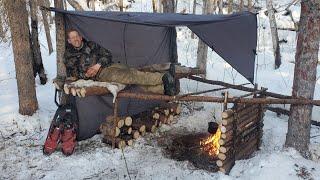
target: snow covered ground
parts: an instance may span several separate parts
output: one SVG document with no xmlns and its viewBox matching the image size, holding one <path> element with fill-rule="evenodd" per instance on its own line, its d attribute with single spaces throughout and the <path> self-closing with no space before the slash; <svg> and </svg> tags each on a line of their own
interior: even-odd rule
<svg viewBox="0 0 320 180">
<path fill-rule="evenodd" d="M 263 139 L 261 150 L 255 153 L 251 159 L 237 161 L 229 176 L 221 173 L 212 173 L 195 168 L 192 164 L 186 161 L 182 162 L 169 159 L 164 156 L 163 151 L 157 143 L 157 139 L 168 132 L 206 132 L 207 122 L 219 117 L 222 105 L 203 103 L 204 109 L 189 113 L 186 108 L 183 114 L 173 126 L 164 126 L 155 134 L 149 135 L 136 141 L 135 145 L 124 150 L 113 149 L 101 143 L 101 136 L 97 135 L 90 139 L 80 142 L 74 155 L 66 158 L 61 152 L 57 152 L 48 157 L 42 154 L 42 148 L 50 122 L 56 108 L 53 101 L 54 86 L 50 83 L 42 86 L 37 78 L 36 82 L 39 110 L 31 117 L 23 116 L 18 114 L 18 99 L 12 50 L 10 44 L 1 43 L 0 48 L 1 55 L 0 60 L 0 179 L 129 179 L 128 171 L 131 179 L 260 179 L 320 179 L 320 127 L 311 126 L 311 144 L 312 160 L 307 160 L 301 157 L 295 150 L 284 148 L 285 137 L 287 129 L 287 116 L 277 117 L 274 113 L 266 112 Z M 268 19 L 261 11 L 258 16 L 259 20 L 259 39 L 256 82 L 261 86 L 266 87 L 271 91 L 286 94 L 291 94 L 293 75 L 295 47 L 296 41 L 295 32 L 279 31 L 280 39 L 285 38 L 289 42 L 281 45 L 281 50 L 283 63 L 279 70 L 273 70 L 273 60 L 271 39 Z M 208 78 L 238 84 L 247 82 L 244 78 L 223 61 L 217 54 L 209 50 L 208 69 Z M 179 58 L 181 63 L 190 66 L 195 66 L 197 39 L 190 39 L 190 31 L 184 28 L 178 28 L 178 42 Z M 50 57 L 46 48 L 45 35 L 41 26 L 40 39 L 45 68 L 50 80 L 54 79 L 56 70 L 55 59 L 55 52 Z M 206 89 L 211 87 L 184 79 L 182 86 L 182 92 L 192 92 Z M 134 4 L 130 11 L 151 11 L 151 1 L 141 0 Z M 280 14 L 277 15 L 278 24 L 284 27 L 293 26 L 290 19 Z M 178 11 L 184 8 L 189 11 L 193 1 L 185 0 L 179 0 Z M 300 9 L 298 5 L 292 8 L 294 18 L 298 21 Z M 289 0 L 283 1 L 277 0 L 274 5 L 283 9 L 282 5 L 288 4 Z M 317 120 L 320 116 L 320 108 L 314 108 L 313 119 Z M 319 87 L 320 81 L 317 81 L 315 99 L 320 99 Z M 231 92 L 235 95 L 240 93 L 236 91 Z M 265 6 L 262 2 L 258 6 Z M 51 33 L 54 34 L 54 26 Z M 219 95 L 218 91 L 215 95 Z M 126 167 L 127 162 L 128 172 Z"/>
</svg>

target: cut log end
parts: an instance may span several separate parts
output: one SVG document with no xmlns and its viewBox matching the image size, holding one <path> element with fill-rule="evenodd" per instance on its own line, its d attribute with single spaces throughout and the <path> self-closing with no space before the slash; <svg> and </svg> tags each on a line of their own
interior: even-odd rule
<svg viewBox="0 0 320 180">
<path fill-rule="evenodd" d="M 126 117 L 124 121 L 126 121 L 123 123 L 127 126 L 131 126 L 132 124 L 132 119 L 129 115 L 128 117 Z"/>
</svg>

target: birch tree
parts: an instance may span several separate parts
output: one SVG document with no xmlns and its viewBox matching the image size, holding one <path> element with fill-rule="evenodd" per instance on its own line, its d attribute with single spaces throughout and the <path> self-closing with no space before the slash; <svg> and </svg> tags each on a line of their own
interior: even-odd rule
<svg viewBox="0 0 320 180">
<path fill-rule="evenodd" d="M 280 52 L 279 39 L 278 34 L 276 21 L 275 16 L 275 11 L 272 4 L 272 0 L 267 0 L 267 4 L 268 14 L 270 25 L 272 40 L 274 54 L 275 62 L 274 68 L 277 69 L 280 67 L 281 63 L 281 57 Z"/>
</svg>

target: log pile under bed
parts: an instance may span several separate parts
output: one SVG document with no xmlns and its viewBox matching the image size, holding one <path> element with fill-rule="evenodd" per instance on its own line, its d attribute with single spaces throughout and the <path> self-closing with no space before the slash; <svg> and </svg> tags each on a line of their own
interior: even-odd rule
<svg viewBox="0 0 320 180">
<path fill-rule="evenodd" d="M 155 133 L 158 128 L 163 124 L 167 124 L 170 125 L 176 117 L 180 114 L 181 110 L 180 104 L 176 103 L 165 103 L 161 107 L 157 107 L 152 110 L 139 113 L 131 116 L 121 117 L 117 117 L 116 122 L 114 127 L 114 116 L 109 116 L 106 118 L 106 122 L 102 123 L 100 127 L 100 130 L 103 135 L 103 142 L 107 144 L 112 145 L 113 136 L 115 139 L 115 147 L 121 149 L 125 148 L 127 146 L 132 146 L 134 141 L 147 133 Z"/>
</svg>

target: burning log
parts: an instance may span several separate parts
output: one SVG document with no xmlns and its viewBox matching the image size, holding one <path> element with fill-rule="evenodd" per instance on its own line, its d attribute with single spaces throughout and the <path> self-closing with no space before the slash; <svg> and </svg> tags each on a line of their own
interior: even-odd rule
<svg viewBox="0 0 320 180">
<path fill-rule="evenodd" d="M 120 138 L 115 138 L 115 144 L 116 148 L 122 149 L 125 148 L 126 144 L 126 142 Z M 112 145 L 112 143 L 113 137 L 111 136 L 104 136 L 102 141 L 107 144 Z"/>
</svg>

